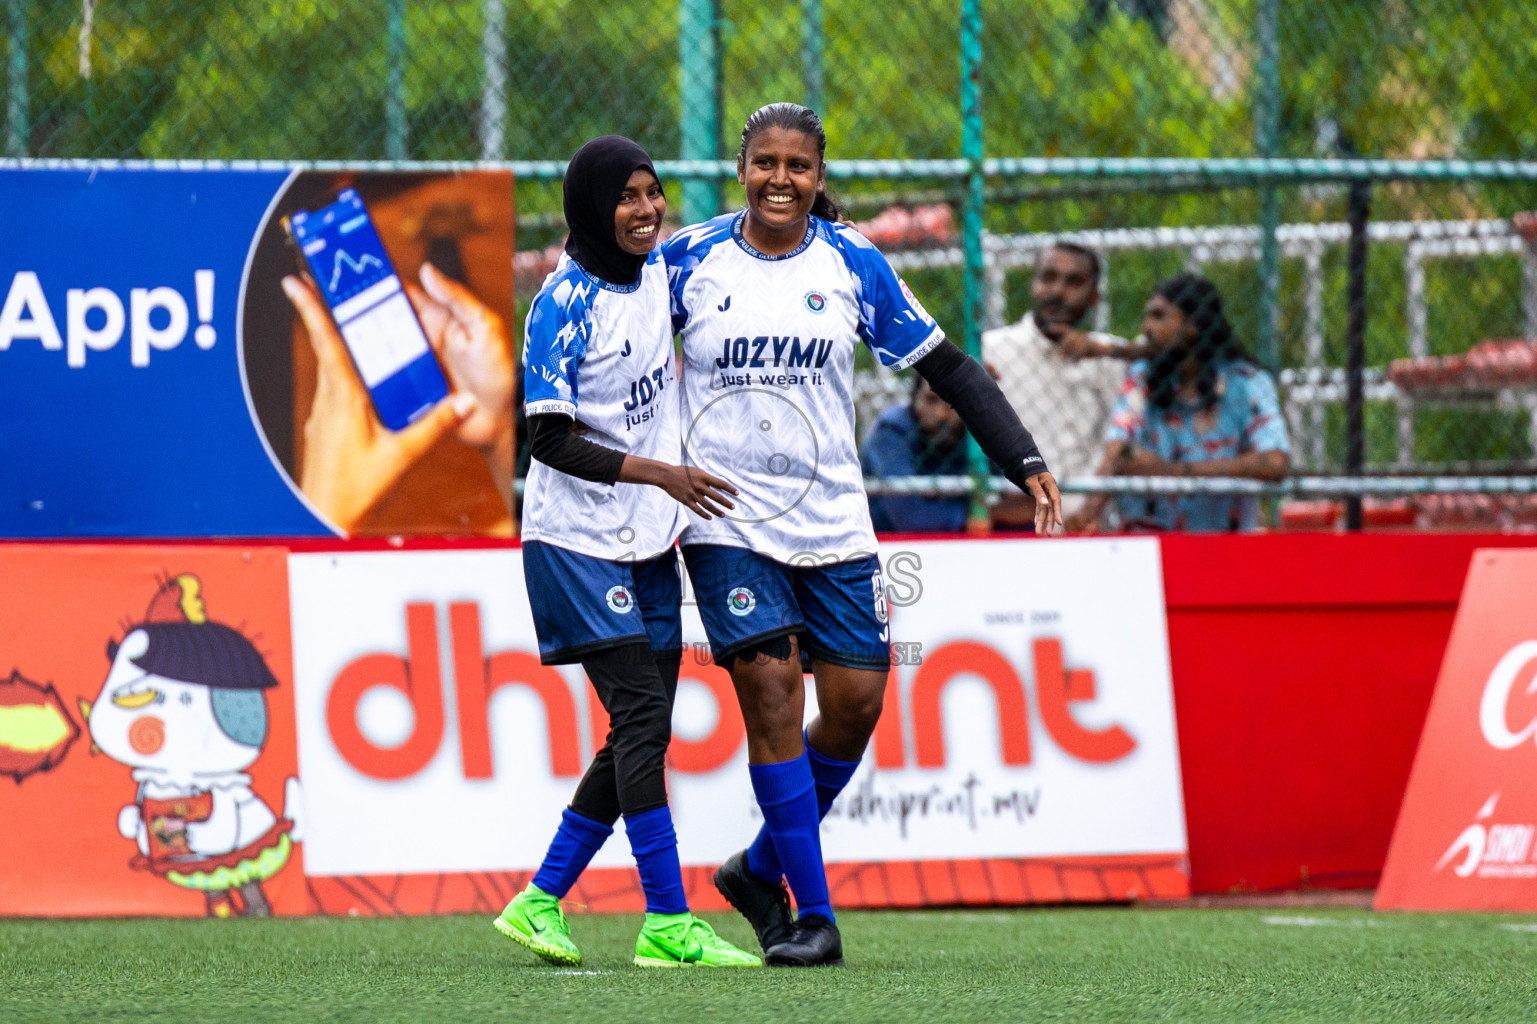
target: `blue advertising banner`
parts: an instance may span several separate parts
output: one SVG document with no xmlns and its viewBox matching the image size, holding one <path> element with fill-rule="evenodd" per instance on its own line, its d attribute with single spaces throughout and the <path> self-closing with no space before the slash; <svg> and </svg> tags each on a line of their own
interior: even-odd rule
<svg viewBox="0 0 1537 1024">
<path fill-rule="evenodd" d="M 510 535 L 511 413 L 512 196 L 510 175 L 326 173 L 195 165 L 185 168 L 0 169 L 0 537 L 248 537 L 373 533 Z M 339 317 L 288 238 L 290 218 L 323 215 L 344 193 L 370 239 L 368 295 Z M 456 327 L 451 312 L 477 303 L 494 312 L 468 356 L 442 339 Z M 408 391 L 402 366 L 428 382 L 381 407 L 380 396 Z M 357 271 L 339 250 L 337 274 Z"/>
</svg>

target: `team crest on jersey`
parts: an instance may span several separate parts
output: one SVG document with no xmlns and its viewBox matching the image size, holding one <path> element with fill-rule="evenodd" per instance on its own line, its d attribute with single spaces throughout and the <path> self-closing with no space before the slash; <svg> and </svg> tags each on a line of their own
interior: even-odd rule
<svg viewBox="0 0 1537 1024">
<path fill-rule="evenodd" d="M 727 600 L 729 611 L 738 616 L 744 616 L 752 612 L 756 604 L 755 596 L 750 589 L 743 587 L 734 588 L 728 595 Z"/>
<path fill-rule="evenodd" d="M 634 605 L 634 598 L 627 588 L 621 585 L 611 588 L 606 595 L 606 603 L 611 610 L 620 614 L 628 614 Z"/>
<path fill-rule="evenodd" d="M 804 297 L 804 302 L 806 306 L 811 312 L 819 314 L 825 310 L 827 305 L 827 299 L 825 295 L 819 291 L 813 290 L 806 293 Z"/>
</svg>

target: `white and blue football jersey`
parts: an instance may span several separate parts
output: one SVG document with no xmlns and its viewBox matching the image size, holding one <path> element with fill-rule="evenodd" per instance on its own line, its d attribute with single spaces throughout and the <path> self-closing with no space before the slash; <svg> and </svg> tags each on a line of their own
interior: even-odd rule
<svg viewBox="0 0 1537 1024">
<path fill-rule="evenodd" d="M 877 550 L 856 446 L 852 384 L 856 346 L 864 342 L 886 367 L 906 369 L 944 340 L 943 333 L 905 286 L 883 255 L 856 231 L 811 216 L 804 242 L 790 254 L 769 257 L 755 250 L 742 235 L 743 213 L 723 215 L 675 234 L 661 246 L 668 268 L 674 326 L 683 336 L 682 427 L 686 462 L 729 480 L 742 491 L 725 519 L 704 520 L 685 510 L 688 526 L 682 542 L 735 545 L 787 563 L 851 559 Z"/>
<path fill-rule="evenodd" d="M 658 253 L 652 253 L 635 285 L 622 288 L 589 276 L 579 264 L 563 256 L 531 305 L 525 328 L 525 410 L 528 415 L 566 414 L 588 428 L 587 439 L 625 453 L 681 465 L 678 388 L 665 267 Z M 525 491 L 522 536 L 595 557 L 614 560 L 651 558 L 672 545 L 685 525 L 682 506 L 657 486 L 617 483 L 611 487 L 566 475 L 535 460 L 530 465 Z"/>
</svg>

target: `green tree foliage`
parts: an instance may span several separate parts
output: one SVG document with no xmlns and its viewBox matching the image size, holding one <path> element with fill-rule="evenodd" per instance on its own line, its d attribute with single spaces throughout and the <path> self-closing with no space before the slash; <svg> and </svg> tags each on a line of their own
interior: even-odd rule
<svg viewBox="0 0 1537 1024">
<path fill-rule="evenodd" d="M 88 78 L 79 68 L 82 2 L 26 0 L 31 148 L 37 155 L 291 158 L 383 156 L 389 5 L 383 0 L 95 0 Z M 1252 153 L 1256 0 L 983 0 L 985 113 L 990 153 L 1115 156 L 1231 156 Z M 1526 0 L 1335 0 L 1326 4 L 1280 3 L 1284 148 L 1295 155 L 1328 154 L 1340 140 L 1364 156 L 1514 157 L 1537 151 L 1537 10 Z M 595 132 L 623 131 L 664 156 L 678 148 L 678 0 L 508 0 L 504 6 L 508 112 L 506 156 L 558 159 Z M 826 115 L 836 157 L 946 157 L 959 151 L 959 4 L 952 0 L 876 5 L 857 0 L 822 0 Z M 405 0 L 405 95 L 412 157 L 476 157 L 484 73 L 484 0 Z M 800 8 L 722 0 L 722 154 L 733 154 L 741 122 L 760 102 L 804 98 Z"/>
</svg>

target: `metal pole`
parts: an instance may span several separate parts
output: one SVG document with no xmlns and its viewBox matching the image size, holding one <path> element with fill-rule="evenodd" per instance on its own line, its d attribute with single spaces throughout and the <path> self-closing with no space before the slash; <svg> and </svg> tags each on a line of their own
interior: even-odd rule
<svg viewBox="0 0 1537 1024">
<path fill-rule="evenodd" d="M 87 80 L 92 79 L 92 49 L 95 0 L 82 0 L 82 19 L 79 33 L 78 56 L 78 71 L 81 78 Z"/>
<path fill-rule="evenodd" d="M 8 0 L 7 20 L 8 54 L 7 68 L 6 155 L 15 158 L 26 157 L 28 153 L 29 126 L 28 121 L 28 44 L 26 18 L 26 0 Z"/>
<path fill-rule="evenodd" d="M 966 192 L 963 204 L 964 266 L 964 347 L 970 357 L 981 359 L 981 325 L 985 316 L 986 269 L 983 242 L 984 174 L 984 124 L 982 112 L 982 20 L 979 0 L 961 0 L 961 67 L 962 158 L 967 162 Z M 973 523 L 986 523 L 988 517 L 986 501 L 991 489 L 986 458 L 973 435 L 968 434 L 968 470 L 972 480 L 970 518 Z"/>
<path fill-rule="evenodd" d="M 1346 455 L 1346 475 L 1356 477 L 1362 475 L 1365 451 L 1363 374 L 1365 362 L 1366 302 L 1368 244 L 1367 229 L 1370 211 L 1371 183 L 1363 180 L 1350 184 L 1347 217 L 1350 229 L 1347 259 L 1348 328 L 1347 334 Z M 1362 527 L 1362 502 L 1359 494 L 1346 498 L 1346 528 L 1358 532 Z"/>
<path fill-rule="evenodd" d="M 718 0 L 679 0 L 681 158 L 699 160 L 718 159 L 720 144 L 720 60 L 718 26 Z M 719 181 L 691 180 L 683 183 L 683 217 L 686 224 L 707 220 L 718 212 L 720 189 Z"/>
<path fill-rule="evenodd" d="M 483 80 L 480 126 L 481 146 L 480 153 L 482 161 L 504 159 L 507 103 L 507 47 L 505 25 L 505 0 L 483 0 L 483 36 L 482 40 Z"/>
<path fill-rule="evenodd" d="M 1523 255 L 1522 288 L 1523 328 L 1524 336 L 1529 339 L 1537 338 L 1537 241 L 1529 241 L 1524 244 Z"/>
<path fill-rule="evenodd" d="M 407 120 L 404 90 L 405 34 L 405 0 L 388 0 L 387 42 L 386 125 L 386 157 L 392 160 L 405 160 L 407 155 Z"/>
<path fill-rule="evenodd" d="M 1256 150 L 1259 157 L 1276 157 L 1279 150 L 1281 94 L 1278 19 L 1279 0 L 1259 0 L 1257 26 L 1259 61 L 1255 98 Z M 1259 271 L 1261 290 L 1260 313 L 1257 344 L 1261 361 L 1272 367 L 1279 367 L 1279 303 L 1281 254 L 1277 236 L 1280 218 L 1280 200 L 1278 191 L 1272 186 L 1260 189 L 1260 220 L 1261 254 Z"/>
<path fill-rule="evenodd" d="M 825 118 L 824 101 L 824 17 L 822 0 L 802 0 L 801 53 L 805 97 L 804 104 Z"/>
</svg>

